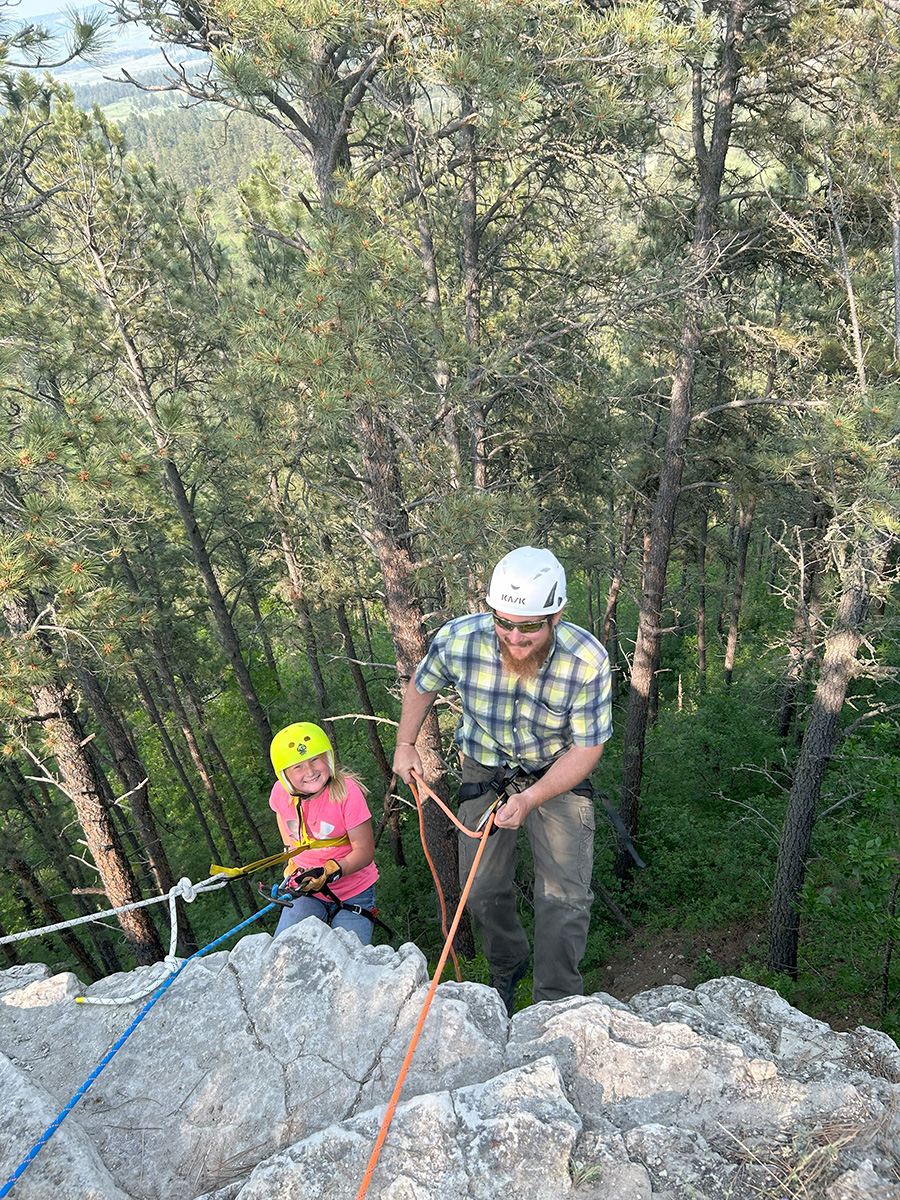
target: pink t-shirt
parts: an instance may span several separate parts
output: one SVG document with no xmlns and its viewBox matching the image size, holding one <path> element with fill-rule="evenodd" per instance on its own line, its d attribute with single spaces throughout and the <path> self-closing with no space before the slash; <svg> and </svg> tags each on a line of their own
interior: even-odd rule
<svg viewBox="0 0 900 1200">
<path fill-rule="evenodd" d="M 358 785 L 349 778 L 346 782 L 347 794 L 343 802 L 331 802 L 328 788 L 318 797 L 302 800 L 303 817 L 308 836 L 319 839 L 337 838 L 371 818 L 366 799 Z M 286 833 L 300 839 L 295 801 L 279 781 L 275 783 L 269 798 L 270 806 L 279 818 L 279 829 L 283 838 Z M 323 864 L 330 858 L 338 862 L 352 851 L 352 846 L 348 845 L 326 848 L 311 848 L 300 852 L 289 860 L 285 874 L 292 875 L 295 871 Z M 349 899 L 370 887 L 379 876 L 374 862 L 356 872 L 342 877 L 329 886 L 339 899 Z"/>
</svg>

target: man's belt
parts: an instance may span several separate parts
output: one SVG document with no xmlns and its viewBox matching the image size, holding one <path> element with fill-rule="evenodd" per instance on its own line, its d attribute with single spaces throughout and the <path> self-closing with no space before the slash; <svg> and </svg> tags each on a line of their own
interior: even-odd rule
<svg viewBox="0 0 900 1200">
<path fill-rule="evenodd" d="M 522 790 L 548 772 L 553 763 L 545 767 L 527 771 L 519 766 L 501 765 L 490 780 L 461 784 L 456 793 L 460 802 L 476 799 L 490 792 L 497 793 L 515 783 L 520 785 L 515 790 Z M 638 868 L 645 868 L 646 864 L 639 855 L 629 832 L 611 798 L 604 793 L 597 793 L 590 779 L 586 779 L 565 791 L 590 799 L 599 798 L 615 831 L 617 838 Z"/>
</svg>

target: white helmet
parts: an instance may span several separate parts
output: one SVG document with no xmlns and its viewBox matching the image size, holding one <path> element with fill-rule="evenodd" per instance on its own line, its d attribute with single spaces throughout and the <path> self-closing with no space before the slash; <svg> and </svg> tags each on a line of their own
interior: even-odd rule
<svg viewBox="0 0 900 1200">
<path fill-rule="evenodd" d="M 496 611 L 533 616 L 553 614 L 561 610 L 567 600 L 565 571 L 562 565 L 549 550 L 526 546 L 514 550 L 503 557 L 494 569 L 486 597 L 488 605 Z"/>
</svg>

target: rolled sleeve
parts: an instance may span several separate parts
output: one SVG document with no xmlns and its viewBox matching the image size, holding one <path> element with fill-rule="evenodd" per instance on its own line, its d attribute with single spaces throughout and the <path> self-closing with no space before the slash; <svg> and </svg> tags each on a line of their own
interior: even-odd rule
<svg viewBox="0 0 900 1200">
<path fill-rule="evenodd" d="M 448 686 L 452 686 L 455 681 L 445 663 L 443 651 L 446 638 L 444 630 L 440 630 L 435 636 L 428 651 L 417 667 L 414 677 L 415 687 L 422 694 L 439 691 Z"/>
<path fill-rule="evenodd" d="M 611 678 L 608 660 L 606 660 L 598 671 L 585 684 L 580 694 L 570 710 L 570 730 L 574 744 L 583 747 L 594 747 L 605 743 L 612 735 Z"/>
</svg>

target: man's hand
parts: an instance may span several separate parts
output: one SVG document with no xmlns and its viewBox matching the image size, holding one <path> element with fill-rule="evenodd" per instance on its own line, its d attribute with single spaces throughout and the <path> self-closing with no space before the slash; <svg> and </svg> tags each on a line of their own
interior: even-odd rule
<svg viewBox="0 0 900 1200">
<path fill-rule="evenodd" d="M 334 859 L 328 859 L 323 865 L 298 872 L 289 880 L 287 886 L 304 894 L 311 894 L 321 891 L 324 886 L 333 882 L 340 878 L 342 874 L 342 868 Z"/>
<path fill-rule="evenodd" d="M 495 814 L 494 823 L 497 828 L 516 830 L 523 824 L 527 814 L 539 805 L 540 799 L 532 794 L 533 789 L 529 788 L 518 792 L 512 792 L 505 803 L 500 806 Z"/>
<path fill-rule="evenodd" d="M 392 770 L 407 786 L 411 783 L 413 770 L 421 778 L 424 774 L 422 762 L 415 745 L 398 742 L 395 751 Z"/>
<path fill-rule="evenodd" d="M 405 690 L 401 710 L 401 715 L 397 730 L 397 739 L 393 765 L 393 770 L 405 784 L 410 785 L 413 771 L 421 777 L 425 776 L 421 759 L 414 745 L 438 692 L 420 693 L 416 687 L 414 678 L 410 678 Z"/>
</svg>

